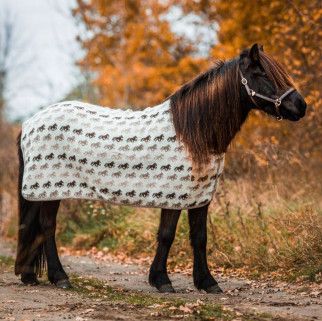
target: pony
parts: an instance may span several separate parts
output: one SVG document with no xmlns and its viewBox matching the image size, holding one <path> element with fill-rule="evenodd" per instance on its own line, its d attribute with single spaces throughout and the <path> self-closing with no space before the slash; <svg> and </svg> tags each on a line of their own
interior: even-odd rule
<svg viewBox="0 0 322 321">
<path fill-rule="evenodd" d="M 60 288 L 70 288 L 71 284 L 58 256 L 55 239 L 56 219 L 61 199 L 66 198 L 101 199 L 120 204 L 161 207 L 161 217 L 157 237 L 158 243 L 156 253 L 149 272 L 149 283 L 163 293 L 176 292 L 167 273 L 167 258 L 174 239 L 177 223 L 182 209 L 187 209 L 190 228 L 190 241 L 194 254 L 193 277 L 195 287 L 208 293 L 218 293 L 223 291 L 210 273 L 207 262 L 207 219 L 208 207 L 217 186 L 211 180 L 218 181 L 222 168 L 223 156 L 252 109 L 258 109 L 281 120 L 297 121 L 305 115 L 306 102 L 296 89 L 293 81 L 280 63 L 255 43 L 250 49 L 243 50 L 239 56 L 228 61 L 219 60 L 209 69 L 184 85 L 170 96 L 160 108 L 152 108 L 144 113 L 127 111 L 122 114 L 100 107 L 78 106 L 79 111 L 85 108 L 88 113 L 80 113 L 84 127 L 73 128 L 73 121 L 63 123 L 64 108 L 53 123 L 35 125 L 37 119 L 51 119 L 48 115 L 55 106 L 43 110 L 28 122 L 28 132 L 24 127 L 18 138 L 19 174 L 19 227 L 15 274 L 20 275 L 22 283 L 35 286 L 47 265 L 48 281 Z M 117 121 L 133 120 L 133 131 L 128 136 L 118 133 L 112 138 L 112 131 L 97 135 L 94 130 L 87 133 L 85 139 L 76 138 L 93 122 L 98 121 L 99 115 L 109 121 L 109 112 Z M 169 177 L 170 183 L 161 182 L 164 190 L 145 190 L 125 189 L 126 183 L 119 185 L 117 180 L 130 168 L 134 173 L 126 173 L 128 180 L 136 176 L 135 171 L 147 171 L 138 176 L 138 189 L 143 180 L 147 180 L 152 189 L 164 177 Z M 161 122 L 158 112 L 171 122 L 161 126 L 161 132 L 148 134 L 136 119 L 138 115 L 150 124 L 154 122 Z M 78 182 L 85 175 L 92 175 L 97 169 L 102 176 L 95 179 L 96 184 L 105 184 L 105 179 L 113 169 L 113 184 L 99 188 L 88 180 Z M 147 162 L 160 143 L 164 152 L 171 154 L 168 163 L 162 163 L 163 155 L 158 155 L 157 161 Z M 192 193 L 205 183 L 210 190 L 204 198 L 200 199 Z M 37 142 L 45 147 L 52 138 L 54 144 L 45 156 L 37 152 Z M 89 159 L 98 146 L 107 146 L 99 159 Z M 71 132 L 75 135 L 67 138 L 71 145 L 64 147 L 64 152 L 57 155 L 66 134 Z M 150 154 L 144 154 L 142 160 L 132 166 L 132 162 L 148 145 Z M 54 170 L 51 174 L 53 178 L 59 176 L 56 182 L 49 179 L 45 172 L 52 160 Z M 45 180 L 43 184 L 33 180 L 40 162 L 50 162 L 42 164 L 38 177 Z M 96 135 L 97 139 L 83 156 L 82 151 Z M 121 153 L 112 152 L 123 141 Z M 172 144 L 177 144 L 173 154 L 169 152 Z M 75 176 L 68 182 L 69 170 Z M 145 197 L 152 197 L 153 201 L 145 202 Z M 128 155 L 126 162 L 121 159 L 123 155 Z M 80 188 L 74 195 L 73 188 Z M 136 144 L 133 152 L 130 144 Z M 60 188 L 69 188 L 61 193 Z M 45 191 L 53 188 L 51 194 Z M 77 163 L 73 172 L 73 162 Z M 108 160 L 109 153 L 114 155 Z M 72 113 L 74 106 L 69 106 Z M 172 170 L 171 175 L 166 174 Z"/>
</svg>

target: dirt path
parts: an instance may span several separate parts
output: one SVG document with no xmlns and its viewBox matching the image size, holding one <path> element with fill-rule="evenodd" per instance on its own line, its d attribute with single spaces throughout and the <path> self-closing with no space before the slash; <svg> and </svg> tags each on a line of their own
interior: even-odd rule
<svg viewBox="0 0 322 321">
<path fill-rule="evenodd" d="M 240 319 L 247 320 L 242 316 L 246 313 L 253 312 L 262 314 L 267 313 L 271 315 L 268 319 L 281 320 L 322 320 L 322 287 L 297 286 L 285 283 L 277 285 L 267 282 L 262 282 L 229 278 L 221 276 L 216 278 L 225 293 L 218 295 L 212 295 L 198 292 L 193 286 L 191 278 L 180 274 L 169 275 L 178 293 L 169 295 L 161 294 L 149 286 L 147 279 L 147 268 L 140 266 L 108 262 L 86 257 L 68 256 L 61 258 L 67 273 L 98 279 L 112 286 L 124 289 L 130 293 L 145 294 L 153 298 L 162 299 L 178 298 L 188 301 L 195 301 L 200 300 L 206 303 L 224 305 L 225 309 L 233 311 Z M 0 275 L 0 319 L 11 320 L 64 320 L 68 319 L 80 321 L 85 320 L 147 320 L 156 318 L 151 307 L 103 301 L 99 298 L 90 298 L 71 291 L 59 290 L 47 283 L 41 285 L 37 287 L 30 287 L 22 286 L 18 278 L 13 275 L 12 271 L 3 271 Z M 0 256 L 9 256 L 14 254 L 9 245 L 3 243 L 0 249 Z M 158 316 L 158 320 L 163 320 L 162 316 Z"/>
</svg>

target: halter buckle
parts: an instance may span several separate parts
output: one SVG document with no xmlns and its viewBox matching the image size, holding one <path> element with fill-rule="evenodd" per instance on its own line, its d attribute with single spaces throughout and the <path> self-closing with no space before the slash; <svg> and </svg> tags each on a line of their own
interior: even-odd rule
<svg viewBox="0 0 322 321">
<path fill-rule="evenodd" d="M 241 82 L 243 85 L 247 85 L 247 81 L 244 77 L 243 79 L 242 77 Z"/>
<path fill-rule="evenodd" d="M 255 96 L 256 94 L 257 93 L 253 90 L 250 90 L 251 94 L 251 96 Z"/>
<path fill-rule="evenodd" d="M 279 121 L 280 121 L 284 118 L 280 115 L 275 118 Z"/>
<path fill-rule="evenodd" d="M 279 107 L 280 106 L 282 101 L 280 99 L 276 99 L 274 105 L 275 103 L 275 107 Z"/>
</svg>

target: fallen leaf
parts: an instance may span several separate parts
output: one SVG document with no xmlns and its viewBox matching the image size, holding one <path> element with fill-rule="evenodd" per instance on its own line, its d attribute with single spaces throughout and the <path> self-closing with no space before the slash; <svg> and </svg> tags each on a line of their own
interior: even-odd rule
<svg viewBox="0 0 322 321">
<path fill-rule="evenodd" d="M 185 313 L 192 314 L 193 312 L 193 310 L 187 306 L 187 304 L 184 306 L 180 305 L 179 308 L 179 310 L 184 312 Z"/>
<path fill-rule="evenodd" d="M 92 286 L 86 286 L 85 288 L 90 291 L 93 291 L 94 289 L 94 287 Z"/>
</svg>

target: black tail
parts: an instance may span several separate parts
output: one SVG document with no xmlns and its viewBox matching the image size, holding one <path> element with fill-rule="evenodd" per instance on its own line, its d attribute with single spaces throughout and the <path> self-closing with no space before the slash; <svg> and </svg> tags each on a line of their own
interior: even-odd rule
<svg viewBox="0 0 322 321">
<path fill-rule="evenodd" d="M 24 274 L 31 274 L 36 273 L 36 275 L 41 276 L 45 266 L 45 254 L 43 244 L 43 236 L 41 232 L 40 219 L 40 212 L 41 202 L 29 201 L 23 198 L 22 193 L 22 189 L 24 169 L 24 163 L 21 145 L 21 131 L 17 139 L 19 163 L 18 197 L 19 205 L 18 245 L 15 266 L 15 275 Z"/>
</svg>

